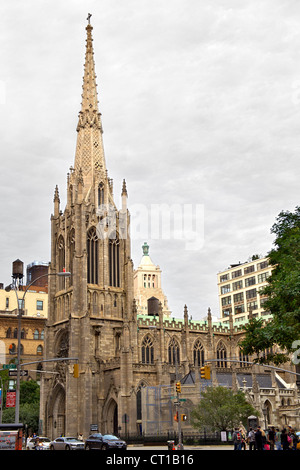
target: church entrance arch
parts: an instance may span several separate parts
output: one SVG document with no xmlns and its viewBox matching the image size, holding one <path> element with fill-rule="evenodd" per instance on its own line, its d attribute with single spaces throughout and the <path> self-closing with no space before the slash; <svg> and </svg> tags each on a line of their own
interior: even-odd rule
<svg viewBox="0 0 300 470">
<path fill-rule="evenodd" d="M 48 417 L 48 435 L 54 439 L 59 436 L 65 434 L 65 390 L 61 385 L 57 385 L 53 391 L 52 396 L 50 403 Z"/>
<path fill-rule="evenodd" d="M 106 417 L 106 433 L 111 434 L 118 435 L 118 406 L 115 400 L 111 399 L 108 404 L 107 408 Z"/>
</svg>

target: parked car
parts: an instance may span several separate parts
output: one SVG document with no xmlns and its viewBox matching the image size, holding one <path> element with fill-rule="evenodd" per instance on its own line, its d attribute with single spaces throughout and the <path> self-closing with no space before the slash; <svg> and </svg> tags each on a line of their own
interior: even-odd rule
<svg viewBox="0 0 300 470">
<path fill-rule="evenodd" d="M 85 444 L 85 450 L 102 450 L 117 449 L 126 450 L 127 446 L 126 442 L 113 435 L 103 435 L 99 433 L 96 433 L 91 435 L 86 439 Z"/>
<path fill-rule="evenodd" d="M 50 450 L 84 450 L 84 445 L 83 441 L 81 441 L 74 437 L 59 437 L 50 442 Z"/>
<path fill-rule="evenodd" d="M 39 450 L 49 450 L 51 441 L 50 440 L 49 438 L 45 437 L 31 437 L 33 438 L 29 438 L 26 444 L 26 450 L 35 450 L 37 440 L 38 438 L 39 446 Z"/>
</svg>

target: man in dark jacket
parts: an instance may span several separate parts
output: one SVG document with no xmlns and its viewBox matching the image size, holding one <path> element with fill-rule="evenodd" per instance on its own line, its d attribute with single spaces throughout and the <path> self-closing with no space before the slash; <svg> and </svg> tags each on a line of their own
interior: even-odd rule
<svg viewBox="0 0 300 470">
<path fill-rule="evenodd" d="M 261 428 L 258 426 L 255 432 L 255 438 L 256 450 L 263 450 L 263 446 L 262 435 Z"/>
</svg>

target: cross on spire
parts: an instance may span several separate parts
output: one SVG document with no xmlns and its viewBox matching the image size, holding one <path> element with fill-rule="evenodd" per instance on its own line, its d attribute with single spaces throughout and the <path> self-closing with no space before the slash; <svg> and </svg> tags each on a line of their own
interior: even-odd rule
<svg viewBox="0 0 300 470">
<path fill-rule="evenodd" d="M 90 19 L 92 15 L 93 14 L 88 13 L 88 17 L 87 18 L 88 24 L 90 24 Z"/>
</svg>

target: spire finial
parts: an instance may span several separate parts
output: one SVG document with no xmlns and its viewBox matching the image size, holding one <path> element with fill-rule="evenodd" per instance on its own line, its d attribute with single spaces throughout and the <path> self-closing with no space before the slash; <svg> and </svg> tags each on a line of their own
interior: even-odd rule
<svg viewBox="0 0 300 470">
<path fill-rule="evenodd" d="M 142 247 L 143 251 L 143 255 L 146 256 L 150 255 L 149 254 L 149 246 L 146 241 L 145 243 L 144 241 L 144 245 Z"/>
<path fill-rule="evenodd" d="M 93 14 L 88 13 L 88 15 L 87 19 L 89 26 L 90 24 L 90 19 L 92 15 Z"/>
</svg>

